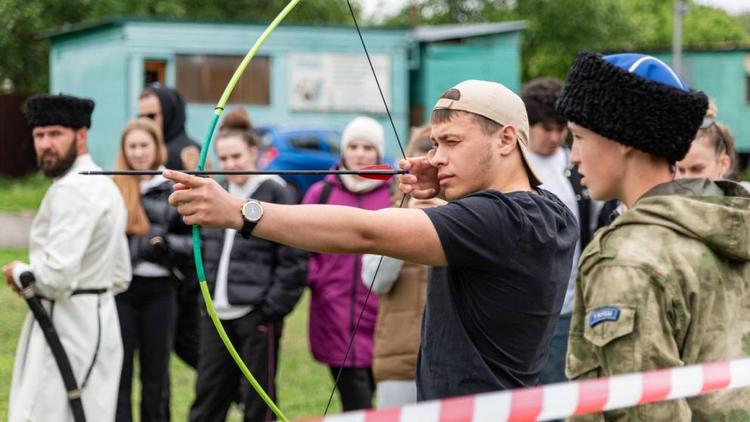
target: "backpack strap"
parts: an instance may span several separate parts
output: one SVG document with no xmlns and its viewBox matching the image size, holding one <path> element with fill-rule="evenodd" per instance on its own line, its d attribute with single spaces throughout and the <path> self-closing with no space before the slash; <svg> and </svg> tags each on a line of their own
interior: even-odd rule
<svg viewBox="0 0 750 422">
<path fill-rule="evenodd" d="M 326 204 L 330 196 L 333 186 L 332 184 L 327 181 L 323 181 L 324 184 L 317 202 L 319 204 Z"/>
</svg>

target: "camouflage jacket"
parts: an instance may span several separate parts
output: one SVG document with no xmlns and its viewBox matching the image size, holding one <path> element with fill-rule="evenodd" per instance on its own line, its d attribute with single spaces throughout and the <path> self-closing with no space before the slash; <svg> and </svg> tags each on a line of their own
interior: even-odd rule
<svg viewBox="0 0 750 422">
<path fill-rule="evenodd" d="M 750 356 L 750 225 L 750 195 L 738 185 L 730 182 L 711 182 L 706 179 L 685 179 L 656 186 L 609 226 L 600 230 L 582 254 L 576 285 L 576 295 L 569 340 L 566 373 L 573 380 L 719 361 Z M 576 420 L 714 420 L 719 421 L 750 420 L 750 389 L 745 388 L 711 394 L 691 399 L 670 401 L 576 418 Z"/>
</svg>

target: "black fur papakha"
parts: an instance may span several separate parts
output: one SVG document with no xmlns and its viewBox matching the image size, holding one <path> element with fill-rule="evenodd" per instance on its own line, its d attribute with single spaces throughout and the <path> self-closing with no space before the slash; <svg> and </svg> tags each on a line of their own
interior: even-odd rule
<svg viewBox="0 0 750 422">
<path fill-rule="evenodd" d="M 90 99 L 85 99 L 64 95 L 48 95 L 44 94 L 30 97 L 26 103 L 26 116 L 30 127 L 59 125 L 75 129 L 91 126 L 91 115 L 94 108 L 94 101 Z"/>
<path fill-rule="evenodd" d="M 600 54 L 583 50 L 577 56 L 571 68 L 557 104 L 558 113 L 566 119 L 618 143 L 631 146 L 653 155 L 665 158 L 671 162 L 679 161 L 686 155 L 707 110 L 709 100 L 704 93 L 692 90 L 686 91 L 630 73 L 604 60 Z"/>
</svg>

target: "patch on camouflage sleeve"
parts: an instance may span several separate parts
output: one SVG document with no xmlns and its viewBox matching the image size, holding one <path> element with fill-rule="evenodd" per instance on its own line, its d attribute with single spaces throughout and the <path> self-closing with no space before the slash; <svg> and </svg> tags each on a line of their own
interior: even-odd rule
<svg viewBox="0 0 750 422">
<path fill-rule="evenodd" d="M 602 322 L 609 321 L 618 321 L 620 314 L 620 309 L 616 307 L 610 306 L 602 307 L 592 310 L 589 314 L 587 319 L 589 327 L 593 327 L 598 324 Z"/>
</svg>

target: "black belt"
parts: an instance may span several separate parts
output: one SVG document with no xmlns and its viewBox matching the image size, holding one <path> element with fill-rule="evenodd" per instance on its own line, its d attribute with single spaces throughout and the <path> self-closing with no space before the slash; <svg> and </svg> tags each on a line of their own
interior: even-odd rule
<svg viewBox="0 0 750 422">
<path fill-rule="evenodd" d="M 106 288 L 91 288 L 89 289 L 77 289 L 72 292 L 72 295 L 91 294 L 102 294 L 107 292 L 109 290 Z"/>
<path fill-rule="evenodd" d="M 91 294 L 97 295 L 106 293 L 110 289 L 104 288 L 91 288 L 89 289 L 77 289 L 72 292 L 71 296 Z M 54 299 L 51 299 L 37 293 L 36 292 L 36 296 L 42 299 L 54 302 Z"/>
</svg>

